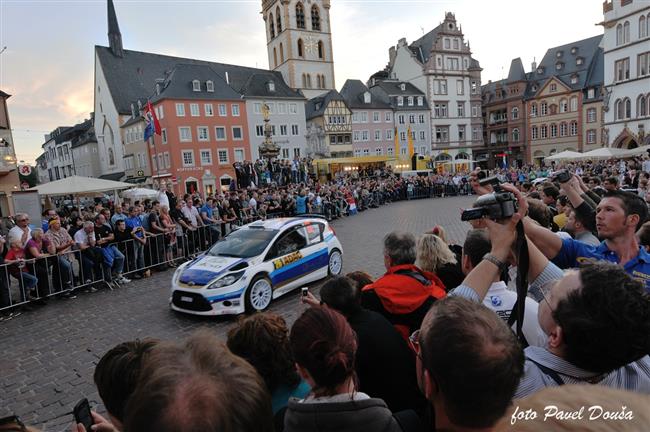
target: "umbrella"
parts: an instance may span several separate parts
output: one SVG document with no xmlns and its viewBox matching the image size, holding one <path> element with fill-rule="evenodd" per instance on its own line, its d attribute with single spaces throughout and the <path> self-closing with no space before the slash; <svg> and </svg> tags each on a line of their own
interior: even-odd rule
<svg viewBox="0 0 650 432">
<path fill-rule="evenodd" d="M 600 159 L 609 159 L 613 158 L 626 157 L 628 150 L 616 148 L 602 147 L 585 153 L 580 156 L 579 160 Z"/>
<path fill-rule="evenodd" d="M 584 154 L 581 153 L 567 150 L 544 158 L 547 161 L 568 160 L 572 160 L 580 157 Z"/>
<path fill-rule="evenodd" d="M 128 183 L 78 176 L 72 176 L 63 179 L 38 185 L 29 189 L 38 191 L 40 195 L 69 195 L 90 194 L 96 192 L 123 189 L 134 186 Z"/>
<path fill-rule="evenodd" d="M 650 149 L 650 145 L 646 145 L 632 149 L 626 150 L 626 152 L 625 156 L 639 156 L 647 154 L 647 153 Z"/>
<path fill-rule="evenodd" d="M 142 188 L 133 188 L 122 192 L 122 197 L 127 198 L 131 200 L 140 200 L 148 198 L 154 198 L 158 196 L 158 191 L 152 189 Z"/>
</svg>

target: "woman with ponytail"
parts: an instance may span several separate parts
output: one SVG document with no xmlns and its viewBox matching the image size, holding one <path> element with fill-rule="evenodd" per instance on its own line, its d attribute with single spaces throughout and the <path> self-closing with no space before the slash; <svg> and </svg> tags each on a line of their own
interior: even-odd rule
<svg viewBox="0 0 650 432">
<path fill-rule="evenodd" d="M 317 306 L 306 310 L 295 322 L 290 333 L 290 346 L 299 374 L 311 387 L 311 393 L 304 399 L 290 399 L 285 417 L 285 432 L 308 432 L 312 431 L 325 432 L 331 431 L 344 432 L 372 431 L 379 432 L 401 432 L 402 430 L 383 400 L 374 398 L 356 390 L 355 359 L 357 348 L 356 336 L 343 315 L 329 308 Z"/>
</svg>

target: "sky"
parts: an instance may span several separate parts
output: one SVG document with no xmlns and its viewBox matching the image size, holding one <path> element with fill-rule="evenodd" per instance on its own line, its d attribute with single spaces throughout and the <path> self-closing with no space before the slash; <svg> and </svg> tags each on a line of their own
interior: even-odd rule
<svg viewBox="0 0 650 432">
<path fill-rule="evenodd" d="M 346 79 L 359 79 L 365 82 L 371 74 L 385 67 L 388 61 L 388 48 L 404 37 L 409 43 L 436 27 L 443 19 L 447 11 L 453 12 L 482 68 L 482 83 L 506 77 L 512 58 L 521 57 L 527 73 L 534 58 L 539 63 L 548 48 L 602 34 L 602 0 L 491 0 L 331 0 L 331 13 L 336 86 L 340 90 Z M 8 104 L 17 158 L 31 164 L 40 154 L 45 134 L 60 126 L 71 126 L 88 118 L 93 106 L 94 45 L 108 46 L 106 0 L 0 0 L 0 50 L 7 47 L 0 56 L 0 90 L 12 95 Z M 261 16 L 261 0 L 114 0 L 116 11 L 125 49 L 144 51 L 268 69 L 264 22 Z"/>
</svg>

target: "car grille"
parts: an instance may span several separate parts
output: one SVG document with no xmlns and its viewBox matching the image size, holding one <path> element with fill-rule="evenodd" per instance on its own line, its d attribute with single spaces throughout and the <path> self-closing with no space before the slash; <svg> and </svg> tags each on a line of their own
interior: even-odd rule
<svg viewBox="0 0 650 432">
<path fill-rule="evenodd" d="M 177 307 L 188 310 L 200 312 L 206 312 L 212 310 L 211 304 L 201 295 L 196 293 L 192 293 L 184 291 L 174 291 L 172 298 L 172 303 Z M 191 298 L 191 301 L 186 300 Z"/>
</svg>

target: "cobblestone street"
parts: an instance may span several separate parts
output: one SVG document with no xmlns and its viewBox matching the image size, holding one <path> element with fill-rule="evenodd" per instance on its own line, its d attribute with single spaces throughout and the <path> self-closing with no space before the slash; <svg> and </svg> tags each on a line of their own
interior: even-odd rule
<svg viewBox="0 0 650 432">
<path fill-rule="evenodd" d="M 172 313 L 168 308 L 169 288 L 172 271 L 166 271 L 140 281 L 135 281 L 116 291 L 103 290 L 92 294 L 80 294 L 73 300 L 50 299 L 49 304 L 0 324 L 0 417 L 14 413 L 20 416 L 26 424 L 36 426 L 46 431 L 60 431 L 66 429 L 72 418 L 68 413 L 79 399 L 87 397 L 99 411 L 103 411 L 92 378 L 95 365 L 104 352 L 121 341 L 149 337 L 167 339 L 183 337 L 195 329 L 206 327 L 212 329 L 223 339 L 233 322 L 233 318 L 203 318 Z M 453 197 L 394 203 L 364 212 L 332 224 L 344 248 L 344 272 L 363 269 L 376 277 L 383 274 L 382 239 L 386 232 L 397 229 L 418 234 L 438 223 L 445 227 L 452 242 L 462 242 L 470 225 L 460 222 L 460 208 L 470 207 L 475 197 Z M 270 309 L 282 315 L 291 324 L 304 308 L 299 299 L 299 289 L 273 303 Z"/>
</svg>

